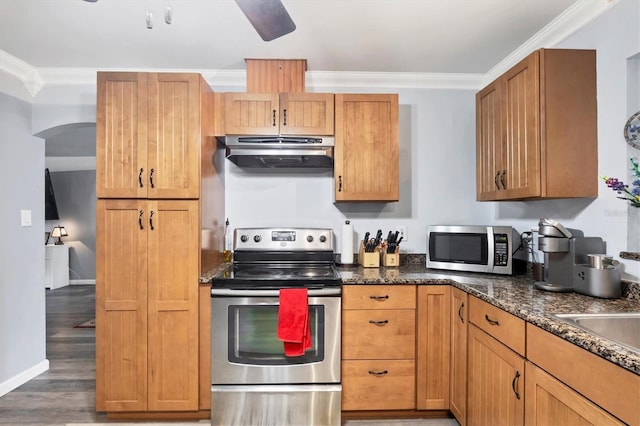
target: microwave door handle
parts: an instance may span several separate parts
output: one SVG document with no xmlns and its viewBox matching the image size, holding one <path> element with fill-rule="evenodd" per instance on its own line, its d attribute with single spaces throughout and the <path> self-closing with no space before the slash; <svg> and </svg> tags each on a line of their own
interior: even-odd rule
<svg viewBox="0 0 640 426">
<path fill-rule="evenodd" d="M 487 228 L 487 245 L 488 253 L 487 262 L 487 266 L 490 270 L 492 272 L 495 264 L 495 240 L 492 228 Z"/>
</svg>

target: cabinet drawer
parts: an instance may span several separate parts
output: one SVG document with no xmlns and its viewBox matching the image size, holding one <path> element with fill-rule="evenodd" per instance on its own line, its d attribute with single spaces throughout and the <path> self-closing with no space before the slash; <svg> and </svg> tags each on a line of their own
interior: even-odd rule
<svg viewBox="0 0 640 426">
<path fill-rule="evenodd" d="M 415 310 L 394 310 L 376 309 L 374 310 L 343 310 L 342 327 L 342 359 L 415 359 Z"/>
<path fill-rule="evenodd" d="M 475 297 L 471 297 L 469 301 L 469 321 L 474 324 L 519 354 L 525 356 L 525 321 L 510 314 Z"/>
<path fill-rule="evenodd" d="M 416 287 L 413 285 L 356 285 L 348 286 L 343 286 L 343 294 L 342 299 L 343 309 L 414 309 L 416 305 Z"/>
<path fill-rule="evenodd" d="M 366 360 L 364 361 L 342 361 L 342 409 L 346 411 L 351 410 L 380 410 L 415 409 L 415 365 L 413 360 Z"/>
</svg>

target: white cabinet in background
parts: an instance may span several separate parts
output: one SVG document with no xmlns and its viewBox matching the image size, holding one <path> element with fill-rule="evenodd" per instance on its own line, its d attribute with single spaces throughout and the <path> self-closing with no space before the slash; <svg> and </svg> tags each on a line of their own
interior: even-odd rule
<svg viewBox="0 0 640 426">
<path fill-rule="evenodd" d="M 60 245 L 45 245 L 45 289 L 55 289 L 69 285 L 69 246 L 62 244 Z"/>
</svg>

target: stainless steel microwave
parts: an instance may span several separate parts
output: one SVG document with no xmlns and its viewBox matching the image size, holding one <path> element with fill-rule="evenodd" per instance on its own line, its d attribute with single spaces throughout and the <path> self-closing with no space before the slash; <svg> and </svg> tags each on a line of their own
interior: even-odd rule
<svg viewBox="0 0 640 426">
<path fill-rule="evenodd" d="M 513 271 L 513 228 L 508 226 L 473 226 L 436 225 L 427 227 L 427 249 L 426 264 L 427 268 L 511 275 Z"/>
</svg>

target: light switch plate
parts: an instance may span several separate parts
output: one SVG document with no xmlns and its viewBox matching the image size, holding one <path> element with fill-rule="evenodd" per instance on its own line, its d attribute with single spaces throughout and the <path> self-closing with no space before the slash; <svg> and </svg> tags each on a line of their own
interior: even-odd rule
<svg viewBox="0 0 640 426">
<path fill-rule="evenodd" d="M 32 221 L 31 210 L 20 210 L 21 220 L 21 226 L 25 227 L 30 226 L 32 225 Z"/>
</svg>

